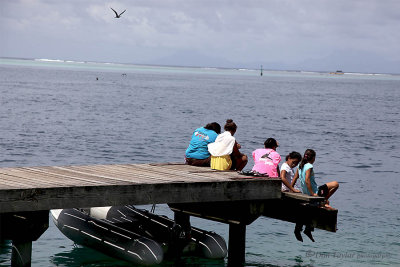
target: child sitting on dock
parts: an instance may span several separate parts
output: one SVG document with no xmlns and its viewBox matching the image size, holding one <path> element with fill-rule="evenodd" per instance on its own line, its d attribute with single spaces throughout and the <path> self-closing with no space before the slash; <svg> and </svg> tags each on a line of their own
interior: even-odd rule
<svg viewBox="0 0 400 267">
<path fill-rule="evenodd" d="M 302 192 L 311 196 L 319 196 L 325 198 L 324 208 L 329 209 L 333 209 L 329 204 L 328 200 L 333 193 L 338 189 L 339 185 L 336 181 L 326 183 L 318 187 L 315 181 L 313 166 L 316 158 L 316 152 L 311 149 L 307 149 L 304 154 L 303 158 L 296 172 L 294 179 L 299 178 L 301 184 Z M 300 233 L 302 229 L 302 223 L 296 223 L 294 233 L 296 237 L 299 241 L 303 241 Z M 304 232 L 314 243 L 314 240 L 311 233 L 313 229 L 312 225 L 306 225 Z"/>
<path fill-rule="evenodd" d="M 225 132 L 219 135 L 216 139 L 214 143 L 208 144 L 208 150 L 211 155 L 211 169 L 220 170 L 231 170 L 229 169 L 240 171 L 246 166 L 248 160 L 246 155 L 242 154 L 239 150 L 241 147 L 233 136 L 237 130 L 237 126 L 232 119 L 228 119 L 224 127 Z"/>
<path fill-rule="evenodd" d="M 293 151 L 286 156 L 286 162 L 284 162 L 281 166 L 280 178 L 282 179 L 282 191 L 285 192 L 291 192 L 300 193 L 301 191 L 294 187 L 297 179 L 297 176 L 294 180 L 295 174 L 295 168 L 300 162 L 302 158 L 300 153 Z"/>
<path fill-rule="evenodd" d="M 186 163 L 190 165 L 197 166 L 210 166 L 210 162 L 211 156 L 208 150 L 208 144 L 214 142 L 221 131 L 221 126 L 216 122 L 212 122 L 203 127 L 196 129 L 193 134 L 189 145 L 186 151 L 185 156 Z"/>
<path fill-rule="evenodd" d="M 311 149 L 307 149 L 304 154 L 303 158 L 299 166 L 294 179 L 297 179 L 298 176 L 301 184 L 302 192 L 311 196 L 320 196 L 325 198 L 325 208 L 331 208 L 328 200 L 332 195 L 338 189 L 339 185 L 336 181 L 329 182 L 318 187 L 315 179 L 313 167 L 313 163 L 315 162 L 316 156 L 316 152 Z"/>
<path fill-rule="evenodd" d="M 252 169 L 253 172 L 257 172 L 261 174 L 266 174 L 270 177 L 279 177 L 279 164 L 281 160 L 281 156 L 275 151 L 279 145 L 277 141 L 273 138 L 268 138 L 264 143 L 265 148 L 257 149 L 252 152 L 253 158 L 255 163 Z"/>
</svg>

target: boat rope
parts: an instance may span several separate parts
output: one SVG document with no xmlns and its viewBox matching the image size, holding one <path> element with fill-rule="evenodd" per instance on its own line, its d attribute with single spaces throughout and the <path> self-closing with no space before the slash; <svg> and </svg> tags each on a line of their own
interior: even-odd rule
<svg viewBox="0 0 400 267">
<path fill-rule="evenodd" d="M 20 260 L 20 263 L 23 265 L 25 265 L 25 262 L 21 254 L 18 249 L 15 245 L 12 245 L 12 247 L 17 254 Z"/>
</svg>

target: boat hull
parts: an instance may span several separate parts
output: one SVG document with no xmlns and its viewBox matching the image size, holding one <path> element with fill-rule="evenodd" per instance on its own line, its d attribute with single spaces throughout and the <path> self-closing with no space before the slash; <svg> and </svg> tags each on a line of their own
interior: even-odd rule
<svg viewBox="0 0 400 267">
<path fill-rule="evenodd" d="M 227 246 L 225 240 L 219 235 L 213 232 L 207 231 L 193 227 L 188 231 L 184 229 L 173 220 L 165 216 L 161 216 L 142 209 L 138 209 L 131 205 L 124 206 L 100 207 L 90 209 L 90 215 L 99 219 L 103 219 L 130 231 L 135 231 L 141 235 L 154 240 L 163 245 L 166 253 L 169 254 L 175 253 L 174 249 L 181 249 L 183 253 L 210 259 L 221 259 L 226 257 L 227 253 Z"/>
<path fill-rule="evenodd" d="M 158 264 L 162 262 L 164 254 L 161 246 L 156 242 L 152 240 L 102 220 L 97 219 L 90 216 L 84 212 L 77 209 L 64 209 L 62 210 L 51 210 L 52 217 L 55 224 L 64 235 L 76 243 L 85 246 L 95 249 L 112 257 L 120 259 L 137 264 L 148 265 Z"/>
</svg>

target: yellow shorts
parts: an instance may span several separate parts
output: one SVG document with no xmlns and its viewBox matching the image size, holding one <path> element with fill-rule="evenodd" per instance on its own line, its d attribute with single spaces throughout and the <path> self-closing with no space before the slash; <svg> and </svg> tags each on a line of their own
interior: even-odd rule
<svg viewBox="0 0 400 267">
<path fill-rule="evenodd" d="M 230 155 L 227 155 L 223 156 L 211 156 L 211 161 L 210 166 L 211 164 L 211 169 L 220 170 L 230 170 L 231 166 L 232 168 L 232 163 Z"/>
</svg>

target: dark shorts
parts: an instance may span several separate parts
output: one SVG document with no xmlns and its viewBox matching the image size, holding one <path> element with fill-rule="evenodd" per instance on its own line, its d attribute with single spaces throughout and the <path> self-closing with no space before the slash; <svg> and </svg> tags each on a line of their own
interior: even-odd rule
<svg viewBox="0 0 400 267">
<path fill-rule="evenodd" d="M 205 159 L 200 159 L 186 158 L 186 163 L 189 165 L 195 166 L 199 166 L 210 167 L 210 164 L 211 156 Z"/>
<path fill-rule="evenodd" d="M 322 197 L 326 197 L 328 195 L 329 191 L 328 186 L 326 184 L 322 184 L 324 185 L 318 187 L 318 196 Z"/>
</svg>

